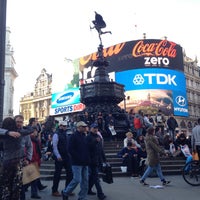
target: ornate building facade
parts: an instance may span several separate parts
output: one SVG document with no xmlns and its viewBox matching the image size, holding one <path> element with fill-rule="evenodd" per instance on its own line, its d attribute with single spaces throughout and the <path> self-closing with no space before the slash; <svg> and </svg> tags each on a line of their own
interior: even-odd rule
<svg viewBox="0 0 200 200">
<path fill-rule="evenodd" d="M 51 94 L 52 78 L 52 74 L 49 74 L 45 71 L 47 70 L 43 68 L 40 74 L 36 80 L 36 85 L 35 83 L 34 91 L 28 94 L 21 98 L 20 103 L 20 115 L 21 113 L 24 117 L 24 120 L 25 124 L 28 124 L 29 120 L 31 117 L 35 117 L 38 118 L 38 121 L 43 122 L 45 121 L 46 117 L 50 115 L 51 99 Z"/>
<path fill-rule="evenodd" d="M 5 82 L 4 93 L 4 105 L 3 114 L 3 118 L 8 117 L 12 117 L 13 115 L 13 106 L 14 88 L 14 81 L 18 75 L 14 67 L 15 63 L 14 57 L 13 56 L 14 52 L 12 46 L 11 48 L 10 40 L 10 36 L 11 32 L 9 27 L 7 27 L 6 30 L 6 36 L 5 59 L 5 71 L 4 78 Z"/>
<path fill-rule="evenodd" d="M 186 78 L 187 97 L 188 101 L 189 117 L 187 118 L 178 118 L 180 129 L 185 129 L 190 133 L 192 129 L 196 124 L 197 122 L 197 118 L 199 118 L 200 116 L 200 68 L 198 65 L 198 61 L 196 57 L 194 60 L 186 56 L 185 52 L 183 53 L 184 57 L 184 71 Z"/>
</svg>

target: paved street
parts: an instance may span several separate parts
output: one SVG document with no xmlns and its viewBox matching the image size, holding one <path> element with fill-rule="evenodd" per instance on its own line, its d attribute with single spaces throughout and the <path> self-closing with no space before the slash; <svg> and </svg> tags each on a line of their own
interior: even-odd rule
<svg viewBox="0 0 200 200">
<path fill-rule="evenodd" d="M 139 183 L 139 179 L 137 178 L 121 177 L 123 178 L 114 178 L 114 184 L 107 184 L 103 182 L 102 183 L 103 188 L 108 200 L 165 200 L 199 200 L 200 196 L 200 187 L 194 187 L 189 185 L 183 180 L 182 176 L 166 176 L 166 179 L 172 181 L 170 185 L 165 187 L 161 189 L 157 189 L 151 188 L 147 186 L 143 186 Z M 51 197 L 51 191 L 52 181 L 42 181 L 43 184 L 48 185 L 48 188 L 43 191 L 39 192 L 39 194 L 43 199 L 54 200 L 61 200 L 61 197 Z M 145 181 L 151 185 L 160 185 L 160 182 L 158 178 L 149 178 Z M 88 200 L 98 200 L 97 196 L 88 196 Z M 64 181 L 61 181 L 60 183 L 59 190 L 63 189 L 64 185 Z M 26 195 L 27 200 L 30 200 L 30 188 Z M 76 200 L 78 199 L 77 195 L 69 198 L 71 200 Z M 76 195 L 79 190 L 79 185 L 75 191 Z"/>
</svg>

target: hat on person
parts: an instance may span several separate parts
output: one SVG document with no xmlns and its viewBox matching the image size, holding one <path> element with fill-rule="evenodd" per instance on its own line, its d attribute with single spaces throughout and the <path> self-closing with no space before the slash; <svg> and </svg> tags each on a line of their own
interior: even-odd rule
<svg viewBox="0 0 200 200">
<path fill-rule="evenodd" d="M 96 123 L 92 123 L 94 124 L 91 124 L 90 128 L 98 128 L 98 124 Z"/>
<path fill-rule="evenodd" d="M 67 126 L 67 122 L 65 121 L 61 121 L 60 120 L 59 125 L 66 126 Z"/>
<path fill-rule="evenodd" d="M 88 126 L 85 122 L 81 121 L 77 122 L 76 126 L 77 128 L 82 126 L 83 127 L 87 127 Z"/>
</svg>

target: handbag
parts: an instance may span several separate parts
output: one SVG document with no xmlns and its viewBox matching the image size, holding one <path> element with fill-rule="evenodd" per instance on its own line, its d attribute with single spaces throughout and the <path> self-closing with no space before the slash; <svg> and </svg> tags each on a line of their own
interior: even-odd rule
<svg viewBox="0 0 200 200">
<path fill-rule="evenodd" d="M 109 184 L 113 183 L 112 166 L 111 168 L 110 164 L 106 163 L 107 164 L 103 165 L 102 170 L 102 178 L 103 182 L 105 182 Z"/>
<path fill-rule="evenodd" d="M 197 152 L 192 152 L 192 156 L 193 160 L 199 160 L 199 157 Z"/>
<path fill-rule="evenodd" d="M 22 178 L 23 185 L 27 184 L 39 178 L 40 176 L 39 168 L 37 164 L 36 163 L 32 163 L 28 165 L 27 164 L 24 168 L 23 166 L 22 173 L 23 173 Z"/>
</svg>

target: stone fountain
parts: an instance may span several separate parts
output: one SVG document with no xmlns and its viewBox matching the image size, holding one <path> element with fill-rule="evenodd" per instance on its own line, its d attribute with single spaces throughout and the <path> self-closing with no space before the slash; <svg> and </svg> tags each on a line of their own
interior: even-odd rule
<svg viewBox="0 0 200 200">
<path fill-rule="evenodd" d="M 124 85 L 116 83 L 110 79 L 106 69 L 109 67 L 108 61 L 104 58 L 103 53 L 103 46 L 101 36 L 102 34 L 111 33 L 110 31 L 103 32 L 101 29 L 106 27 L 106 25 L 102 18 L 100 14 L 96 13 L 95 20 L 93 21 L 94 27 L 97 31 L 99 35 L 100 43 L 98 49 L 97 56 L 97 60 L 93 61 L 93 66 L 97 67 L 94 77 L 94 81 L 90 83 L 85 83 L 80 86 L 81 101 L 86 107 L 84 112 L 88 112 L 89 115 L 96 115 L 100 112 L 105 116 L 111 113 L 115 119 L 115 129 L 119 137 L 124 135 L 128 130 L 129 126 L 127 116 L 124 110 L 117 105 L 125 99 L 124 90 Z"/>
</svg>

